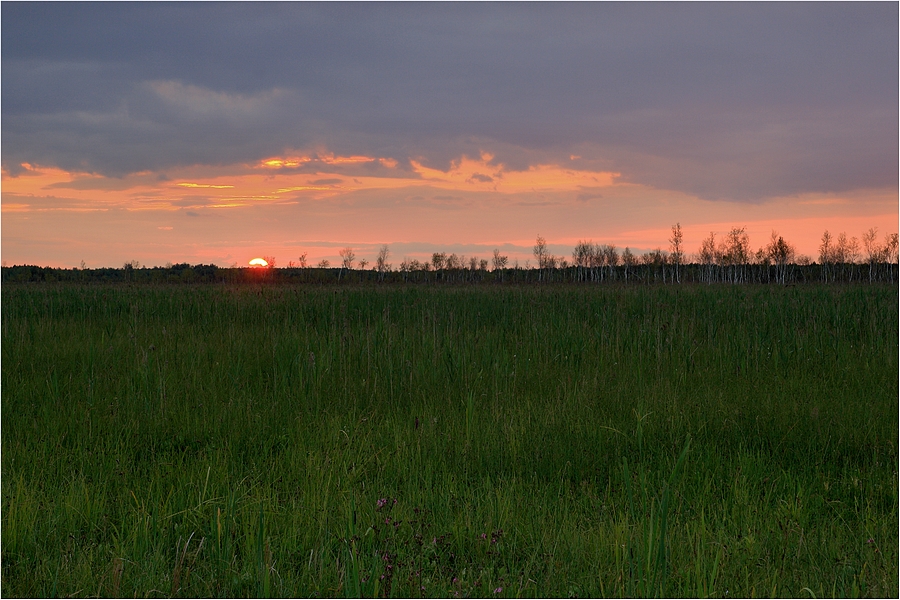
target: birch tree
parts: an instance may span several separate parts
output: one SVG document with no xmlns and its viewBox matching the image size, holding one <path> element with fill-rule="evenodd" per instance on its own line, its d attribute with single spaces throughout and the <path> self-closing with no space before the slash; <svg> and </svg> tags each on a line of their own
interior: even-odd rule
<svg viewBox="0 0 900 600">
<path fill-rule="evenodd" d="M 775 266 L 776 270 L 776 280 L 783 284 L 786 284 L 786 273 L 788 265 L 794 261 L 795 255 L 795 250 L 793 246 L 787 242 L 773 230 L 771 236 L 770 242 L 766 249 L 766 254 Z"/>
<path fill-rule="evenodd" d="M 376 258 L 376 269 L 379 274 L 380 281 L 383 281 L 386 272 L 390 271 L 391 265 L 387 261 L 390 252 L 388 245 L 384 244 L 381 247 Z"/>
<path fill-rule="evenodd" d="M 602 275 L 603 270 L 605 267 L 608 278 L 612 278 L 615 269 L 619 262 L 619 256 L 615 244 L 604 244 L 595 247 L 594 252 L 595 258 L 593 262 L 599 266 Z"/>
<path fill-rule="evenodd" d="M 749 236 L 744 228 L 733 227 L 730 231 L 725 241 L 721 253 L 724 257 L 726 266 L 731 266 L 731 274 L 732 283 L 745 280 L 745 269 L 750 257 Z"/>
<path fill-rule="evenodd" d="M 885 234 L 884 252 L 888 268 L 889 281 L 893 284 L 893 266 L 898 263 L 898 233 Z"/>
<path fill-rule="evenodd" d="M 628 281 L 629 270 L 633 268 L 636 263 L 636 259 L 635 255 L 631 252 L 629 247 L 626 246 L 623 252 L 622 257 L 622 261 L 625 268 L 625 279 L 627 283 L 627 279 Z"/>
<path fill-rule="evenodd" d="M 546 241 L 542 236 L 538 235 L 533 249 L 533 253 L 538 264 L 539 274 L 539 282 L 542 278 L 544 269 L 546 268 L 549 255 L 549 252 L 547 246 Z"/>
<path fill-rule="evenodd" d="M 501 255 L 499 249 L 494 249 L 492 259 L 492 269 L 495 271 L 503 269 L 507 266 L 508 260 L 508 256 Z"/>
<path fill-rule="evenodd" d="M 339 282 L 341 278 L 343 271 L 346 270 L 348 271 L 352 269 L 353 263 L 355 258 L 355 254 L 350 246 L 338 251 L 341 258 L 341 269 L 339 272 Z"/>
<path fill-rule="evenodd" d="M 832 235 L 826 229 L 822 237 L 819 249 L 820 250 L 819 261 L 823 269 L 823 277 L 826 282 L 828 281 L 829 270 L 829 266 L 833 259 L 834 252 Z"/>
<path fill-rule="evenodd" d="M 711 283 L 713 279 L 713 270 L 718 261 L 717 258 L 717 249 L 715 237 L 715 232 L 711 232 L 709 237 L 703 240 L 698 253 L 700 262 L 704 269 L 706 276 L 706 282 Z"/>
<path fill-rule="evenodd" d="M 869 265 L 869 281 L 872 282 L 874 278 L 874 271 L 877 264 L 883 261 L 884 249 L 877 241 L 877 228 L 870 228 L 863 236 L 863 243 L 867 256 L 867 261 Z"/>
<path fill-rule="evenodd" d="M 594 251 L 593 243 L 585 241 L 579 240 L 574 249 L 572 254 L 573 262 L 576 268 L 577 275 L 577 279 L 584 280 L 586 271 L 591 267 Z"/>
<path fill-rule="evenodd" d="M 339 251 L 339 254 L 342 260 L 341 266 L 345 269 L 350 270 L 352 269 L 355 258 L 355 254 L 352 248 L 347 247 Z"/>
<path fill-rule="evenodd" d="M 670 246 L 670 254 L 672 262 L 675 268 L 675 278 L 678 283 L 680 283 L 680 266 L 682 263 L 684 254 L 683 251 L 683 233 L 681 229 L 680 223 L 676 223 L 676 225 L 672 227 L 672 237 L 669 238 Z"/>
</svg>

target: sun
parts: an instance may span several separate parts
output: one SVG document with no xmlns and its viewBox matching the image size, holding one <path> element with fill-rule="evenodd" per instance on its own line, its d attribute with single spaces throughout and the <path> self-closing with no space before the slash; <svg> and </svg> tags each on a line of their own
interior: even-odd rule
<svg viewBox="0 0 900 600">
<path fill-rule="evenodd" d="M 249 264 L 250 266 L 259 267 L 267 267 L 269 263 L 265 260 L 261 258 L 255 258 L 251 260 L 250 259 Z"/>
</svg>

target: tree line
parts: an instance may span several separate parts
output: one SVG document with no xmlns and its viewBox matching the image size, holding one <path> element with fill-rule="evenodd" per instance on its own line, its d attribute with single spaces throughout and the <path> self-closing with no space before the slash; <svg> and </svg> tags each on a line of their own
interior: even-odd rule
<svg viewBox="0 0 900 600">
<path fill-rule="evenodd" d="M 625 283 L 740 283 L 791 284 L 809 282 L 896 282 L 898 268 L 898 233 L 890 233 L 879 239 L 877 229 L 873 228 L 864 233 L 861 240 L 842 232 L 835 236 L 826 230 L 822 236 L 817 259 L 797 253 L 794 245 L 774 231 L 767 242 L 754 251 L 745 228 L 736 226 L 719 238 L 714 231 L 702 241 L 696 253 L 686 254 L 680 223 L 672 226 L 668 248 L 635 254 L 627 246 L 620 252 L 616 245 L 580 240 L 569 257 L 552 255 L 545 239 L 538 235 L 533 248 L 534 264 L 527 260 L 524 266 L 495 250 L 490 259 L 434 251 L 430 260 L 404 258 L 395 270 L 389 260 L 391 253 L 388 245 L 381 245 L 373 264 L 364 258 L 358 259 L 352 247 L 340 249 L 341 262 L 333 267 L 326 258 L 313 267 L 308 264 L 306 252 L 279 269 L 273 256 L 265 257 L 269 268 L 248 268 L 184 263 L 148 268 L 135 261 L 125 263 L 122 268 L 89 268 L 60 269 L 27 265 L 2 268 L 2 282 L 43 282 L 213 283 L 279 282 L 290 283 L 392 282 L 505 283 L 581 282 L 586 283 L 620 282 Z"/>
</svg>

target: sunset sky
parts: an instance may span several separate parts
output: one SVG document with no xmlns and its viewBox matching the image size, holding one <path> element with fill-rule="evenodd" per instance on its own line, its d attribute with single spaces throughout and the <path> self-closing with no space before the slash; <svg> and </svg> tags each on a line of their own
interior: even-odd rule
<svg viewBox="0 0 900 600">
<path fill-rule="evenodd" d="M 309 262 L 339 262 L 338 251 L 347 245 L 372 262 L 380 244 L 388 244 L 395 267 L 405 257 L 423 259 L 438 251 L 488 258 L 495 247 L 524 265 L 539 234 L 554 254 L 568 256 L 580 239 L 643 251 L 667 247 L 671 226 L 680 221 L 691 254 L 709 234 L 746 226 L 754 250 L 776 230 L 814 260 L 823 230 L 859 237 L 872 226 L 882 235 L 898 231 L 898 3 L 701 4 L 407 4 L 162 4 L 3 3 L 2 11 L 2 259 L 5 264 L 118 266 L 133 259 L 150 266 L 181 262 L 244 266 L 256 256 L 274 256 L 281 267 L 307 252 Z"/>
</svg>

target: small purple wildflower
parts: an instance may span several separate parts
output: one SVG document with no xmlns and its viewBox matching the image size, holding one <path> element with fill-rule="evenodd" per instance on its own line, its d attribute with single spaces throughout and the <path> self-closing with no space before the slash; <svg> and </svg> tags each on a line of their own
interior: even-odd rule
<svg viewBox="0 0 900 600">
<path fill-rule="evenodd" d="M 503 588 L 501 587 L 497 587 L 493 592 L 494 594 L 498 594 L 502 592 L 503 590 Z"/>
</svg>

